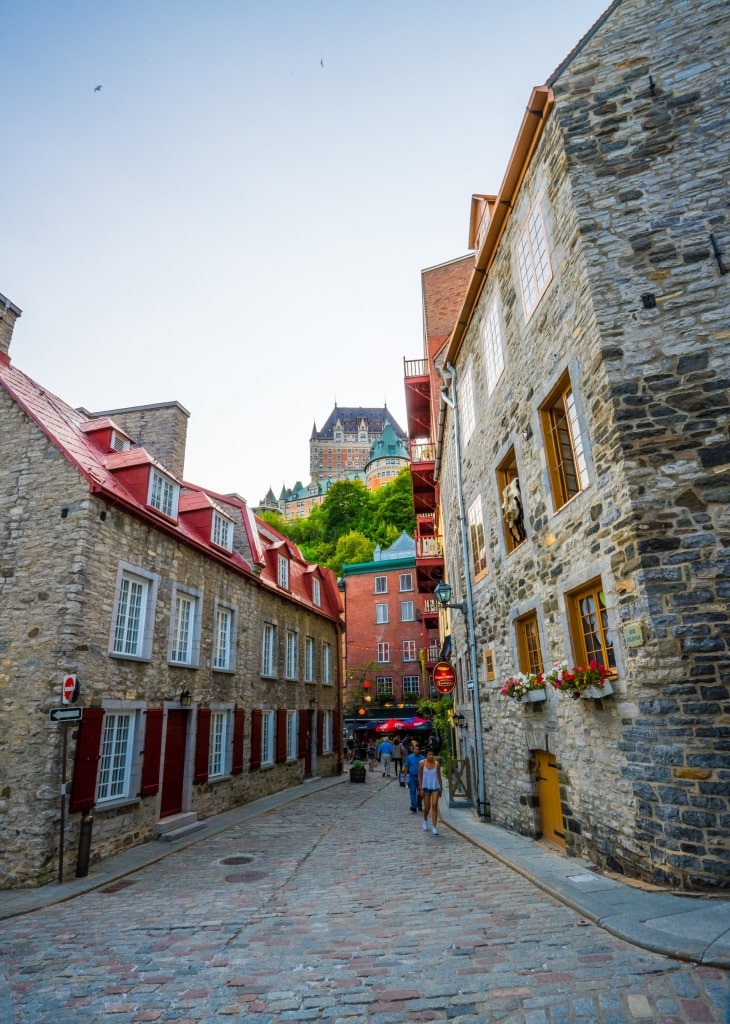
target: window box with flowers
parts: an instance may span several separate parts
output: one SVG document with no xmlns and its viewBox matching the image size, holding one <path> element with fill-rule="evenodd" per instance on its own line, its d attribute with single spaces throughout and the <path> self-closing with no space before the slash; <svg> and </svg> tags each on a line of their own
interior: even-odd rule
<svg viewBox="0 0 730 1024">
<path fill-rule="evenodd" d="M 613 689 L 609 680 L 613 673 L 593 659 L 587 667 L 581 666 L 568 667 L 567 663 L 556 663 L 550 671 L 545 674 L 545 680 L 562 694 L 573 699 L 587 698 L 592 699 L 600 699 L 613 693 Z"/>
<path fill-rule="evenodd" d="M 500 694 L 513 700 L 523 703 L 543 701 L 546 699 L 544 680 L 542 673 L 535 674 L 529 673 L 518 673 L 507 678 L 500 689 Z"/>
</svg>

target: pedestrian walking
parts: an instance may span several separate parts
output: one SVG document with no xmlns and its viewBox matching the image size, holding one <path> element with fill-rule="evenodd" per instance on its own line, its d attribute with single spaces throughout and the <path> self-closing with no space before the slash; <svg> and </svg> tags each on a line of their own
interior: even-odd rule
<svg viewBox="0 0 730 1024">
<path fill-rule="evenodd" d="M 383 777 L 390 776 L 390 766 L 393 746 L 389 739 L 386 737 L 379 746 L 379 754 L 382 770 Z"/>
<path fill-rule="evenodd" d="M 375 765 L 377 758 L 377 749 L 374 742 L 371 739 L 367 748 L 367 758 L 369 766 L 369 771 L 372 772 L 375 770 Z"/>
<path fill-rule="evenodd" d="M 410 800 L 410 809 L 413 814 L 422 810 L 422 802 L 419 790 L 419 765 L 424 759 L 424 755 L 421 753 L 419 744 L 416 742 L 412 745 L 412 749 L 405 759 L 403 769 L 406 776 L 406 782 L 408 787 Z"/>
<path fill-rule="evenodd" d="M 432 833 L 435 837 L 438 833 L 438 803 L 443 787 L 441 767 L 432 749 L 428 749 L 424 760 L 419 765 L 419 789 L 423 802 L 423 828 L 425 832 L 428 828 L 429 811 L 431 815 Z"/>
<path fill-rule="evenodd" d="M 406 754 L 406 750 L 400 738 L 398 736 L 393 743 L 392 758 L 392 762 L 394 766 L 396 779 L 398 778 L 402 771 L 403 761 Z"/>
</svg>

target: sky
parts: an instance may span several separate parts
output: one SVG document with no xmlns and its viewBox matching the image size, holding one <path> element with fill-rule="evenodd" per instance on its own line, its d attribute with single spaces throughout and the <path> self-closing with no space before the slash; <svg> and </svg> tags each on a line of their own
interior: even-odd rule
<svg viewBox="0 0 730 1024">
<path fill-rule="evenodd" d="M 22 309 L 10 350 L 13 364 L 73 406 L 96 411 L 175 400 L 189 411 L 185 479 L 223 493 L 237 492 L 256 505 L 268 491 L 309 481 L 309 439 L 314 425 L 321 428 L 334 406 L 386 407 L 406 430 L 402 360 L 423 357 L 420 271 L 466 254 L 471 194 L 498 192 L 532 87 L 543 83 L 608 5 L 609 0 L 524 0 L 518 5 L 487 0 L 0 0 L 2 118 L 0 292 Z"/>
</svg>

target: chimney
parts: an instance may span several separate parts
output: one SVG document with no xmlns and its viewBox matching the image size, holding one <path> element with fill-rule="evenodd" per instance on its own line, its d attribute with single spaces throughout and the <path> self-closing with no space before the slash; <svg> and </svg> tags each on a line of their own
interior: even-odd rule
<svg viewBox="0 0 730 1024">
<path fill-rule="evenodd" d="M 93 419 L 107 417 L 113 419 L 133 440 L 134 444 L 145 448 L 155 459 L 178 479 L 184 478 L 184 469 L 187 427 L 189 413 L 177 400 L 155 404 L 92 412 L 84 408 L 77 410 Z"/>
<path fill-rule="evenodd" d="M 6 365 L 10 364 L 9 350 L 15 322 L 22 315 L 22 311 L 8 299 L 4 295 L 0 294 L 0 361 Z"/>
</svg>

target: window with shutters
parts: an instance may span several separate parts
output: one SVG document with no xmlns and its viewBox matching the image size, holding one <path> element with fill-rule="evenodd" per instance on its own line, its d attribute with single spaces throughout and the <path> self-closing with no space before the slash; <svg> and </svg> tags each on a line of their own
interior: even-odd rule
<svg viewBox="0 0 730 1024">
<path fill-rule="evenodd" d="M 135 735 L 135 712 L 119 712 L 107 711 L 105 715 L 97 780 L 97 802 L 101 804 L 110 801 L 129 797 L 132 763 Z"/>
<path fill-rule="evenodd" d="M 212 780 L 218 778 L 230 775 L 230 742 L 231 710 L 217 710 L 211 709 L 210 722 L 210 736 L 208 770 L 208 778 Z"/>
<path fill-rule="evenodd" d="M 115 657 L 146 660 L 151 659 L 155 608 L 157 597 L 159 576 L 125 562 L 121 562 L 117 571 L 109 648 L 109 654 Z"/>
<path fill-rule="evenodd" d="M 296 710 L 287 710 L 286 725 L 286 756 L 287 760 L 296 760 L 298 753 L 298 714 Z"/>
<path fill-rule="evenodd" d="M 589 482 L 585 448 L 574 395 L 569 375 L 566 372 L 541 408 L 540 413 L 552 495 L 556 512 L 587 487 Z"/>
<path fill-rule="evenodd" d="M 262 710 L 261 715 L 261 766 L 270 765 L 274 765 L 275 748 L 274 744 L 275 738 L 275 714 L 274 710 Z"/>
</svg>

